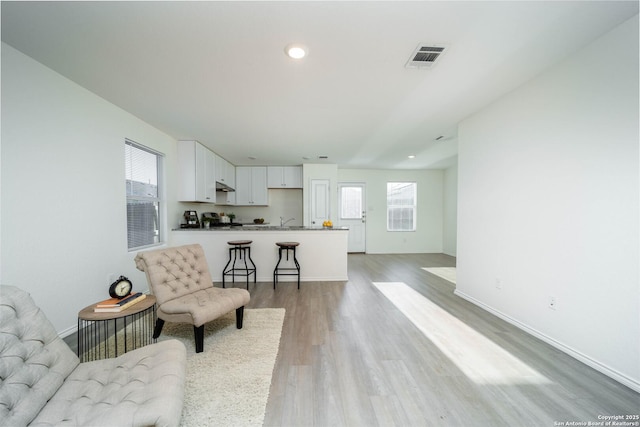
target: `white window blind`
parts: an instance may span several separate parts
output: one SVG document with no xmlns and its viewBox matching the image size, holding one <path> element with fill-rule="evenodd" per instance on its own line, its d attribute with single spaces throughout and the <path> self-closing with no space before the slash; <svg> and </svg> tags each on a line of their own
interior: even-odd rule
<svg viewBox="0 0 640 427">
<path fill-rule="evenodd" d="M 159 153 L 126 139 L 125 144 L 125 173 L 127 208 L 127 235 L 128 249 L 133 250 L 162 243 L 161 225 L 162 199 L 161 176 L 163 156 Z"/>
<path fill-rule="evenodd" d="M 410 182 L 387 182 L 387 231 L 416 231 L 416 226 L 417 189 L 417 184 Z"/>
</svg>

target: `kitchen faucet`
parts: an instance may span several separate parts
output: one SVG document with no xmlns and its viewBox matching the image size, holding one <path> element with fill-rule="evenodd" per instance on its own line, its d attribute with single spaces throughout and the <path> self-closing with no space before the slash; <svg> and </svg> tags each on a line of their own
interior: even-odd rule
<svg viewBox="0 0 640 427">
<path fill-rule="evenodd" d="M 285 221 L 284 219 L 285 218 L 281 216 L 280 219 L 280 226 L 283 227 L 289 222 L 293 220 L 295 220 L 295 218 L 291 218 Z"/>
</svg>

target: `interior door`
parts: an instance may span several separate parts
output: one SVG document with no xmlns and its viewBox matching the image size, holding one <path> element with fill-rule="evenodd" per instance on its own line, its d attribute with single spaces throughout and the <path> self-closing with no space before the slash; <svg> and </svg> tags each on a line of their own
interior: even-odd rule
<svg viewBox="0 0 640 427">
<path fill-rule="evenodd" d="M 330 219 L 330 181 L 326 179 L 311 179 L 311 186 L 310 209 L 310 218 L 311 226 L 321 226 L 324 221 Z"/>
<path fill-rule="evenodd" d="M 340 183 L 338 186 L 338 210 L 339 214 L 338 222 L 340 226 L 345 226 L 349 227 L 348 240 L 348 252 L 366 252 L 366 220 L 365 183 Z"/>
</svg>

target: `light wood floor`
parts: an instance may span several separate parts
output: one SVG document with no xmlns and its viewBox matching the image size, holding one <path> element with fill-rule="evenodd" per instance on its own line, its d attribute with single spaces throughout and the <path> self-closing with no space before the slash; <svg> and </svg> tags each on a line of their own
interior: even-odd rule
<svg viewBox="0 0 640 427">
<path fill-rule="evenodd" d="M 250 284 L 251 300 L 248 308 L 285 307 L 286 315 L 265 418 L 265 426 L 552 426 L 557 423 L 598 421 L 598 415 L 640 414 L 640 395 L 454 295 L 453 284 L 421 269 L 425 267 L 449 267 L 455 265 L 455 258 L 443 255 L 374 255 L 352 254 L 349 258 L 349 282 L 303 282 L 298 292 L 293 282 L 280 282 L 275 293 L 271 283 Z M 426 337 L 371 282 L 404 282 L 430 300 L 438 314 L 438 339 Z M 455 352 L 442 346 L 454 334 L 458 342 Z M 497 349 L 514 364 L 508 366 L 494 356 Z M 460 339 L 468 339 L 467 351 L 458 345 Z M 447 322 L 451 323 L 451 336 L 446 332 Z"/>
</svg>

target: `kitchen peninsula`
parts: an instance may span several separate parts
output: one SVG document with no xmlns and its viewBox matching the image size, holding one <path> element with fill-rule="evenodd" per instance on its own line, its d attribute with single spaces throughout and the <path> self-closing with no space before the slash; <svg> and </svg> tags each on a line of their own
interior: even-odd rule
<svg viewBox="0 0 640 427">
<path fill-rule="evenodd" d="M 239 240 L 252 240 L 251 249 L 251 258 L 257 267 L 257 282 L 272 282 L 274 269 L 278 259 L 278 250 L 275 242 L 294 241 L 301 243 L 297 249 L 296 256 L 301 266 L 301 281 L 348 281 L 347 268 L 347 254 L 348 228 L 337 227 L 333 228 L 305 227 L 300 226 L 286 227 L 264 226 L 245 226 L 205 229 L 173 229 L 170 243 L 174 246 L 198 243 L 203 247 L 213 280 L 217 282 L 222 282 L 222 271 L 229 259 L 229 248 L 228 241 Z M 296 280 L 295 277 L 283 277 L 281 281 Z M 244 282 L 244 276 L 239 281 Z"/>
</svg>

